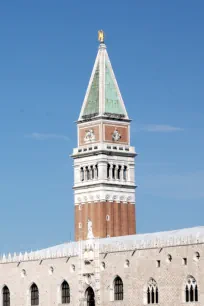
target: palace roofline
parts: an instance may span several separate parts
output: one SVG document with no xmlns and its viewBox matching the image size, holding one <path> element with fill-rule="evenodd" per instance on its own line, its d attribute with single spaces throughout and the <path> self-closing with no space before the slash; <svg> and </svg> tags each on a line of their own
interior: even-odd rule
<svg viewBox="0 0 204 306">
<path fill-rule="evenodd" d="M 5 263 L 32 261 L 51 259 L 58 258 L 78 256 L 80 251 L 81 247 L 86 248 L 87 245 L 93 245 L 97 243 L 99 245 L 100 253 L 105 253 L 125 251 L 134 251 L 143 249 L 158 248 L 170 247 L 203 243 L 204 243 L 204 226 L 199 226 L 197 227 L 180 229 L 176 230 L 132 235 L 114 237 L 89 240 L 85 240 L 76 242 L 70 242 L 58 245 L 44 249 L 32 252 L 27 252 L 18 254 L 14 253 L 12 256 L 9 252 L 8 256 L 4 254 L 0 259 L 0 264 L 7 264 Z"/>
</svg>

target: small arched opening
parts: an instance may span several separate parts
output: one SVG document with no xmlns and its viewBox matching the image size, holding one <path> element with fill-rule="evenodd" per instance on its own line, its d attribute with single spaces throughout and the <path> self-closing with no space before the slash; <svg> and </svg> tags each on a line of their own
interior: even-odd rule
<svg viewBox="0 0 204 306">
<path fill-rule="evenodd" d="M 117 276 L 114 281 L 114 300 L 123 300 L 123 283 L 122 279 L 118 276 Z"/>
<path fill-rule="evenodd" d="M 68 283 L 64 280 L 61 286 L 61 303 L 64 304 L 69 304 L 70 302 L 70 288 Z"/>
<path fill-rule="evenodd" d="M 10 306 L 10 292 L 8 287 L 6 286 L 4 286 L 2 291 L 3 295 L 3 306 Z"/>
<path fill-rule="evenodd" d="M 30 292 L 31 296 L 30 295 L 31 299 L 31 306 L 35 305 L 39 305 L 39 291 L 37 286 L 34 282 L 30 288 Z"/>
<path fill-rule="evenodd" d="M 93 287 L 88 287 L 86 290 L 85 294 L 87 303 L 87 306 L 95 306 L 95 294 L 93 289 L 91 288 Z"/>
<path fill-rule="evenodd" d="M 158 304 L 159 302 L 159 296 L 158 287 L 156 281 L 152 278 L 151 278 L 148 283 L 147 290 L 147 304 Z"/>
<path fill-rule="evenodd" d="M 185 302 L 189 302 L 190 303 L 194 302 L 198 302 L 198 288 L 197 283 L 194 277 L 192 276 L 188 276 L 185 288 Z"/>
</svg>

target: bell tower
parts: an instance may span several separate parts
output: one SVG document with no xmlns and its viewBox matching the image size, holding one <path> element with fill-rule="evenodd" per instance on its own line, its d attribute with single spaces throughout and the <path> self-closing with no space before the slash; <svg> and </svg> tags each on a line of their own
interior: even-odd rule
<svg viewBox="0 0 204 306">
<path fill-rule="evenodd" d="M 114 74 L 104 41 L 104 32 L 99 30 L 98 37 L 100 42 L 98 52 L 80 113 L 77 123 L 78 135 L 78 146 L 73 151 L 72 156 L 74 160 L 74 186 L 75 218 L 75 240 L 83 240 L 88 238 L 88 222 L 91 222 L 93 235 L 100 238 L 136 234 L 135 215 L 135 148 L 130 146 L 130 121 Z"/>
</svg>

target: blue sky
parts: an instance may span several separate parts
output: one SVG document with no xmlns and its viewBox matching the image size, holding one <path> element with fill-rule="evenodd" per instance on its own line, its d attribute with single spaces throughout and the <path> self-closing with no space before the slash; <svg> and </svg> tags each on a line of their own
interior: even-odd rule
<svg viewBox="0 0 204 306">
<path fill-rule="evenodd" d="M 74 220 L 72 160 L 69 156 L 76 145 L 76 127 L 74 121 L 77 120 L 98 48 L 97 35 L 98 29 L 104 29 L 109 54 L 129 115 L 133 119 L 131 142 L 139 154 L 136 160 L 137 198 L 137 229 L 138 233 L 168 230 L 203 225 L 204 203 L 204 167 L 203 163 L 204 149 L 203 143 L 204 121 L 204 92 L 203 88 L 204 76 L 204 42 L 203 38 L 204 24 L 203 14 L 204 8 L 204 1 L 116 1 L 67 1 L 23 1 L 5 1 L 0 3 L 0 35 L 1 39 L 0 56 L 0 137 L 1 141 L 0 160 L 0 193 L 1 219 L 0 252 L 17 251 L 36 249 L 68 241 L 74 237 L 73 226 Z"/>
</svg>

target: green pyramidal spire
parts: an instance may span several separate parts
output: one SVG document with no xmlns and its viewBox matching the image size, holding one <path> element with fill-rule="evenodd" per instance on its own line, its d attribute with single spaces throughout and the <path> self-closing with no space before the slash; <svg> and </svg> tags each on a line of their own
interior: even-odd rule
<svg viewBox="0 0 204 306">
<path fill-rule="evenodd" d="M 114 118 L 121 118 L 128 119 L 128 115 L 126 111 L 124 103 L 116 80 L 104 42 L 100 42 L 99 48 L 87 90 L 84 100 L 79 118 L 79 121 L 98 116 L 104 116 Z"/>
<path fill-rule="evenodd" d="M 88 94 L 87 101 L 83 112 L 83 116 L 87 116 L 92 115 L 90 116 L 98 115 L 99 113 L 99 70 L 98 66 L 97 66 L 90 88 L 90 90 Z"/>
<path fill-rule="evenodd" d="M 118 91 L 115 85 L 113 80 L 113 76 L 111 74 L 110 68 L 108 67 L 108 63 L 106 63 L 105 68 L 105 113 L 108 114 L 117 114 L 126 116 L 123 108 L 120 102 L 120 99 Z"/>
</svg>

